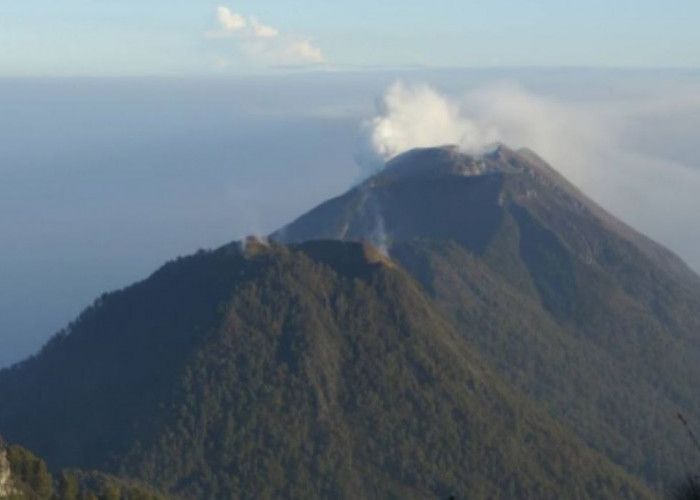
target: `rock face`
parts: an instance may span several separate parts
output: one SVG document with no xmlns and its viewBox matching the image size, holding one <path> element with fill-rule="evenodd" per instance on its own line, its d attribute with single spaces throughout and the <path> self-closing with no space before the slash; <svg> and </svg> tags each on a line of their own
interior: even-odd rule
<svg viewBox="0 0 700 500">
<path fill-rule="evenodd" d="M 0 442 L 0 498 L 7 497 L 17 492 L 12 485 L 11 471 L 6 449 L 5 450 Z"/>
</svg>

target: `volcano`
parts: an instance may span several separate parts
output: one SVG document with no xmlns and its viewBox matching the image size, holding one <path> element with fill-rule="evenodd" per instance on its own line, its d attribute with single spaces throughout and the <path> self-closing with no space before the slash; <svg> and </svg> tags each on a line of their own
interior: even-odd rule
<svg viewBox="0 0 700 500">
<path fill-rule="evenodd" d="M 700 421 L 699 280 L 678 257 L 606 213 L 532 152 L 498 146 L 481 155 L 468 155 L 451 146 L 413 150 L 391 160 L 381 171 L 337 198 L 327 201 L 267 238 L 253 238 L 169 262 L 144 281 L 102 296 L 32 358 L 0 372 L 0 434 L 44 458 L 51 469 L 80 468 L 143 481 L 170 495 L 188 498 L 284 497 L 301 498 L 650 498 L 683 475 L 693 449 L 675 418 L 681 412 L 688 422 Z"/>
<path fill-rule="evenodd" d="M 700 422 L 700 279 L 676 255 L 628 226 L 593 202 L 532 151 L 512 149 L 499 145 L 483 155 L 469 155 L 452 146 L 411 150 L 388 162 L 384 169 L 343 195 L 323 203 L 272 235 L 275 240 L 290 242 L 319 238 L 372 241 L 415 277 L 462 333 L 501 375 L 560 419 L 594 448 L 658 487 L 677 475 L 693 452 L 682 428 L 676 425 L 676 413 L 692 415 L 692 421 Z"/>
</svg>

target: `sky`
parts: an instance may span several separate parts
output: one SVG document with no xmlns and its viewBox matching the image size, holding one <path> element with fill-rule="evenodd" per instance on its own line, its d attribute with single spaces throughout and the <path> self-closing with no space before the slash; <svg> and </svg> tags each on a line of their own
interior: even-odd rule
<svg viewBox="0 0 700 500">
<path fill-rule="evenodd" d="M 185 0 L 120 1 L 70 0 L 0 0 L 0 75 L 7 76 L 107 76 L 196 76 L 226 74 L 255 74 L 315 68 L 320 71 L 350 71 L 413 67 L 651 67 L 700 68 L 700 32 L 696 26 L 700 15 L 700 2 L 689 0 L 615 0 L 560 1 L 556 0 L 499 0 L 383 1 L 355 0 L 351 2 L 268 0 L 221 2 Z"/>
<path fill-rule="evenodd" d="M 456 142 L 467 148 L 498 139 L 512 147 L 530 146 L 610 212 L 677 252 L 696 270 L 700 270 L 700 141 L 700 71 L 670 70 L 468 69 L 416 70 L 287 74 L 230 78 L 0 78 L 0 354 L 0 367 L 35 353 L 47 339 L 70 322 L 99 295 L 145 278 L 169 259 L 225 244 L 251 234 L 269 234 L 324 200 L 340 194 L 372 172 L 371 162 L 360 161 L 367 150 L 386 157 L 411 147 Z M 374 134 L 388 127 L 393 134 Z"/>
<path fill-rule="evenodd" d="M 346 4 L 315 0 L 299 3 L 277 0 L 225 3 L 204 1 L 0 0 L 0 368 L 32 354 L 101 294 L 145 278 L 168 260 L 250 235 L 272 232 L 322 201 L 339 194 L 372 172 L 378 161 L 411 147 L 454 142 L 469 150 L 496 139 L 512 147 L 531 147 L 606 209 L 678 253 L 696 270 L 700 270 L 700 145 L 696 131 L 700 129 L 700 2 L 668 1 L 567 2 L 541 1 L 356 1 Z"/>
</svg>

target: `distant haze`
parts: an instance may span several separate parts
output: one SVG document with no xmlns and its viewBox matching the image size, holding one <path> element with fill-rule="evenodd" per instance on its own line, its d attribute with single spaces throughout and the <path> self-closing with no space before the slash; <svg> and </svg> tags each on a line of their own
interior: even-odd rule
<svg viewBox="0 0 700 500">
<path fill-rule="evenodd" d="M 594 199 L 632 225 L 670 247 L 696 269 L 700 269 L 700 224 L 698 220 L 700 184 L 700 74 L 691 72 L 628 72 L 573 70 L 446 70 L 440 71 L 290 75 L 284 79 L 265 78 L 228 80 L 64 79 L 0 80 L 0 297 L 0 367 L 16 361 L 38 350 L 47 338 L 68 323 L 99 294 L 143 278 L 168 259 L 205 247 L 214 247 L 250 233 L 268 233 L 324 199 L 341 193 L 383 160 L 414 146 L 457 143 L 469 150 L 497 139 L 513 147 L 533 148 Z"/>
</svg>

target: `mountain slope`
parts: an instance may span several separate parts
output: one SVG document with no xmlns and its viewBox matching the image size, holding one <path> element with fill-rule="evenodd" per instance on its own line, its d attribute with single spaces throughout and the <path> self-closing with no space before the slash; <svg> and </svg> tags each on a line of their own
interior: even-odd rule
<svg viewBox="0 0 700 500">
<path fill-rule="evenodd" d="M 56 477 L 52 477 L 42 460 L 20 446 L 7 446 L 0 437 L 0 498 L 10 500 L 76 500 L 86 498 L 113 500 L 125 499 L 132 500 L 161 500 L 167 497 L 147 486 L 138 482 L 95 472 L 71 471 L 63 471 Z"/>
<path fill-rule="evenodd" d="M 317 237 L 369 241 L 381 246 L 417 278 L 452 319 L 455 326 L 503 376 L 552 412 L 592 446 L 660 488 L 683 473 L 691 448 L 674 415 L 679 411 L 700 423 L 700 298 L 700 279 L 672 253 L 631 229 L 593 203 L 534 154 L 525 150 L 516 152 L 503 147 L 483 156 L 468 156 L 448 147 L 412 151 L 391 161 L 384 170 L 348 192 L 317 207 L 271 237 L 288 243 Z"/>
<path fill-rule="evenodd" d="M 478 357 L 467 341 L 453 329 L 413 279 L 370 246 L 335 242 L 313 242 L 289 247 L 251 242 L 242 250 L 237 244 L 169 263 L 141 284 L 104 296 L 64 333 L 49 343 L 39 355 L 0 374 L 0 428 L 11 439 L 43 455 L 52 467 L 74 466 L 95 467 L 144 479 L 163 489 L 190 498 L 272 497 L 333 498 L 391 497 L 412 498 L 440 497 L 599 498 L 650 498 L 646 488 L 569 434 L 568 430 L 508 388 Z"/>
</svg>

